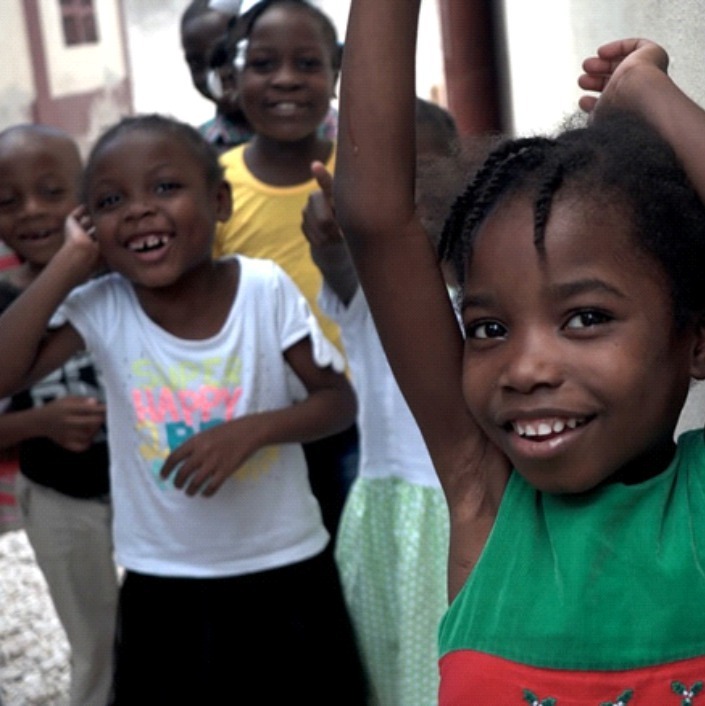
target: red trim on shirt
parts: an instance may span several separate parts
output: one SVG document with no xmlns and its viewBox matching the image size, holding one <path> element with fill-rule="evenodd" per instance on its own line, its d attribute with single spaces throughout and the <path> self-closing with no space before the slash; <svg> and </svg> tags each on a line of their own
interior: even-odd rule
<svg viewBox="0 0 705 706">
<path fill-rule="evenodd" d="M 678 706 L 682 704 L 705 705 L 705 656 L 646 668 L 611 672 L 564 670 L 537 668 L 471 650 L 459 650 L 445 654 L 440 661 L 441 680 L 439 706 L 467 706 L 471 704 L 499 706 L 524 706 L 529 703 L 538 706 L 616 706 L 625 694 L 631 693 L 627 700 L 635 706 Z"/>
</svg>

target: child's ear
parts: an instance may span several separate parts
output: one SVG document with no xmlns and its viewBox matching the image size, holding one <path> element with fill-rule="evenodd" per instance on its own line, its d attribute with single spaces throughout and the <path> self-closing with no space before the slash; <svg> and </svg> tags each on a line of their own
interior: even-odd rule
<svg viewBox="0 0 705 706">
<path fill-rule="evenodd" d="M 231 187 L 229 181 L 222 179 L 218 186 L 216 193 L 216 217 L 219 222 L 225 222 L 231 217 L 233 205 Z"/>
<path fill-rule="evenodd" d="M 695 325 L 695 332 L 692 352 L 691 367 L 691 376 L 695 379 L 701 380 L 705 379 L 705 315 L 701 315 Z"/>
</svg>

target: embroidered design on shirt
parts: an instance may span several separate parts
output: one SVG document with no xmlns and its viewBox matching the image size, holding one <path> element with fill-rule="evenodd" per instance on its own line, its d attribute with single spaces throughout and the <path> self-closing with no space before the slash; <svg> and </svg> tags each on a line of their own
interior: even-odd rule
<svg viewBox="0 0 705 706">
<path fill-rule="evenodd" d="M 532 692 L 524 688 L 523 693 L 523 699 L 532 706 L 557 706 L 557 699 L 550 697 L 544 699 L 540 699 Z"/>
<path fill-rule="evenodd" d="M 690 688 L 678 680 L 671 683 L 671 690 L 682 698 L 681 702 L 681 706 L 692 706 L 694 698 L 703 690 L 703 682 L 701 681 L 695 682 Z"/>
<path fill-rule="evenodd" d="M 626 690 L 614 701 L 604 702 L 599 706 L 625 706 L 631 699 L 634 693 L 633 690 Z"/>
</svg>

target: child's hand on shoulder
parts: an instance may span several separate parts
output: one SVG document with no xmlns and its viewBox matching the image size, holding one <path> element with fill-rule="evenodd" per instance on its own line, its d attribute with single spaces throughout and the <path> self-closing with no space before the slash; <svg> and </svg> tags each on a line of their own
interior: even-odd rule
<svg viewBox="0 0 705 706">
<path fill-rule="evenodd" d="M 666 74 L 669 62 L 668 54 L 661 46 L 650 40 L 642 38 L 630 38 L 613 41 L 599 47 L 596 55 L 585 59 L 582 66 L 585 73 L 579 77 L 578 84 L 583 90 L 600 93 L 600 96 L 590 95 L 581 96 L 579 106 L 588 113 L 595 113 L 607 107 L 614 106 L 624 109 L 639 109 L 643 85 L 639 77 L 651 74 L 655 71 Z"/>
<path fill-rule="evenodd" d="M 184 490 L 188 496 L 201 495 L 205 497 L 213 496 L 221 487 L 248 459 L 260 447 L 258 443 L 257 424 L 258 415 L 249 415 L 206 429 L 191 437 L 172 452 L 165 462 L 160 473 L 161 478 L 166 480 L 173 474 L 173 482 L 176 488 Z"/>
<path fill-rule="evenodd" d="M 77 272 L 85 272 L 85 280 L 100 269 L 101 262 L 100 252 L 95 237 L 95 228 L 85 206 L 79 206 L 67 217 L 65 225 L 65 241 L 62 250 L 70 255 L 71 266 Z"/>
</svg>

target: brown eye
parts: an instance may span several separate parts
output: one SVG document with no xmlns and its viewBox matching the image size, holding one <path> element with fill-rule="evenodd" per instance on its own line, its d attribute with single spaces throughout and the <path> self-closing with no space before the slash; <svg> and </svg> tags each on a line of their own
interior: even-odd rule
<svg viewBox="0 0 705 706">
<path fill-rule="evenodd" d="M 507 333 L 506 327 L 498 322 L 494 321 L 486 321 L 482 322 L 474 323 L 466 329 L 466 338 L 483 339 L 493 339 L 506 337 Z"/>
<path fill-rule="evenodd" d="M 593 327 L 611 321 L 612 317 L 602 311 L 594 310 L 584 310 L 572 315 L 566 324 L 566 329 L 581 329 Z"/>
<path fill-rule="evenodd" d="M 108 210 L 118 205 L 121 201 L 121 196 L 117 193 L 107 193 L 109 194 L 102 195 L 95 199 L 94 208 L 97 211 L 101 211 Z"/>
</svg>

